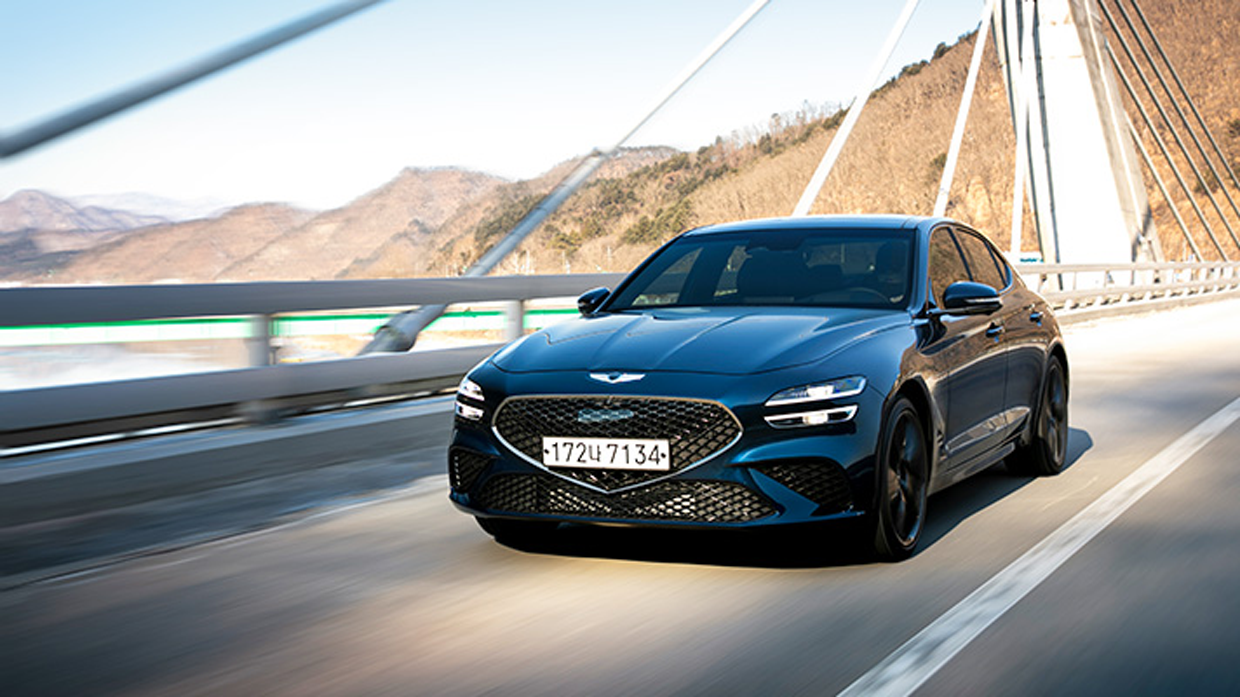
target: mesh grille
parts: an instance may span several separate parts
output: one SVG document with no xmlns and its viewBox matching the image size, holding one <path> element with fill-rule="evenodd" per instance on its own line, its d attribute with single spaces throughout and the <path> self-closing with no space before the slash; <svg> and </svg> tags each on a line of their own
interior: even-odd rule
<svg viewBox="0 0 1240 697">
<path fill-rule="evenodd" d="M 829 462 L 802 461 L 773 463 L 759 466 L 753 468 L 821 506 L 821 512 L 836 512 L 848 509 L 852 506 L 851 489 L 846 475 L 839 465 Z"/>
<path fill-rule="evenodd" d="M 452 489 L 463 492 L 468 490 L 474 483 L 479 475 L 491 462 L 493 458 L 462 448 L 452 448 L 449 452 L 449 470 L 450 482 Z"/>
<path fill-rule="evenodd" d="M 550 476 L 540 475 L 498 475 L 489 479 L 476 499 L 478 507 L 496 512 L 562 515 L 618 519 L 652 520 L 715 523 L 740 523 L 756 520 L 776 513 L 773 504 L 763 496 L 739 484 L 714 481 L 666 481 L 636 490 L 614 494 L 603 494 L 579 487 Z"/>
<path fill-rule="evenodd" d="M 495 415 L 495 428 L 502 438 L 519 451 L 538 462 L 542 462 L 542 440 L 544 436 L 573 437 L 668 439 L 671 453 L 671 472 L 680 471 L 718 452 L 733 442 L 740 434 L 739 422 L 719 403 L 677 399 L 593 397 L 524 397 L 508 399 Z M 606 470 L 580 468 L 556 468 L 559 473 L 609 491 L 666 476 L 668 472 L 656 471 Z"/>
</svg>

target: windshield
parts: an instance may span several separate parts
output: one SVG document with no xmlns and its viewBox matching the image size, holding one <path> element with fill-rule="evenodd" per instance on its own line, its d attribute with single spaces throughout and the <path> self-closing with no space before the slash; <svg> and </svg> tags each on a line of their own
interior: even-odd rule
<svg viewBox="0 0 1240 697">
<path fill-rule="evenodd" d="M 609 301 L 605 311 L 671 307 L 696 307 L 744 305 L 821 306 L 894 309 L 906 307 L 908 301 L 911 251 L 910 236 L 900 232 L 807 229 L 799 230 L 777 229 L 682 237 L 664 249 Z"/>
</svg>

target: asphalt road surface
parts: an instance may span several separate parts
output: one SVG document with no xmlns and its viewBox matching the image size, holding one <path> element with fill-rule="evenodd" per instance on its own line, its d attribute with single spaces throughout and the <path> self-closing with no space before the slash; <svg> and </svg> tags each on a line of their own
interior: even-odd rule
<svg viewBox="0 0 1240 697">
<path fill-rule="evenodd" d="M 836 694 L 865 677 L 897 694 L 1240 694 L 1240 421 L 1240 302 L 1230 301 L 1160 314 L 1073 327 L 1068 334 L 1072 374 L 1070 468 L 1057 478 L 1031 480 L 996 468 L 931 498 L 922 551 L 904 564 L 875 564 L 859 556 L 836 529 L 789 537 L 568 528 L 537 548 L 516 549 L 495 543 L 447 502 L 445 477 L 433 476 L 360 502 L 323 506 L 273 527 L 132 558 L 104 560 L 89 570 L 21 585 L 0 593 L 0 694 L 261 695 L 627 695 Z M 1131 483 L 1150 467 L 1162 471 L 1140 498 Z M 1088 535 L 1059 529 L 1080 513 L 1093 527 Z"/>
</svg>

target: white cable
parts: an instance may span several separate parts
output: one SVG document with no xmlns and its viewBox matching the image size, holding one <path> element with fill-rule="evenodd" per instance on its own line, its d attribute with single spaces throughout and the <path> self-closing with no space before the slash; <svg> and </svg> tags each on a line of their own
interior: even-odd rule
<svg viewBox="0 0 1240 697">
<path fill-rule="evenodd" d="M 893 52 L 920 0 L 908 0 L 865 80 L 861 85 L 852 101 L 845 119 L 829 145 L 828 149 L 791 215 L 795 217 L 808 215 L 811 208 L 826 180 L 872 92 L 878 85 L 883 69 Z"/>
</svg>

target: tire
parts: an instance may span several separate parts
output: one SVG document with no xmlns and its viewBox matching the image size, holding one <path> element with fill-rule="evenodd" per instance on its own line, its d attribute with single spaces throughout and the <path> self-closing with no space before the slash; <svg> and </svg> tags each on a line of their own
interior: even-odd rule
<svg viewBox="0 0 1240 697">
<path fill-rule="evenodd" d="M 1048 363 L 1028 443 L 1019 447 L 1008 459 L 1009 470 L 1017 474 L 1029 476 L 1052 476 L 1060 473 L 1066 465 L 1068 430 L 1068 393 L 1066 377 L 1061 361 L 1057 358 L 1051 358 Z"/>
<path fill-rule="evenodd" d="M 500 542 L 524 542 L 535 541 L 554 530 L 559 524 L 553 521 L 525 520 L 518 520 L 498 518 L 488 518 L 476 517 L 477 524 L 486 532 Z"/>
<path fill-rule="evenodd" d="M 930 456 L 922 423 L 915 408 L 907 398 L 900 398 L 892 407 L 885 422 L 879 444 L 876 477 L 876 497 L 873 512 L 872 540 L 875 557 L 885 561 L 898 561 L 910 557 L 916 548 L 924 528 L 930 468 Z"/>
</svg>

